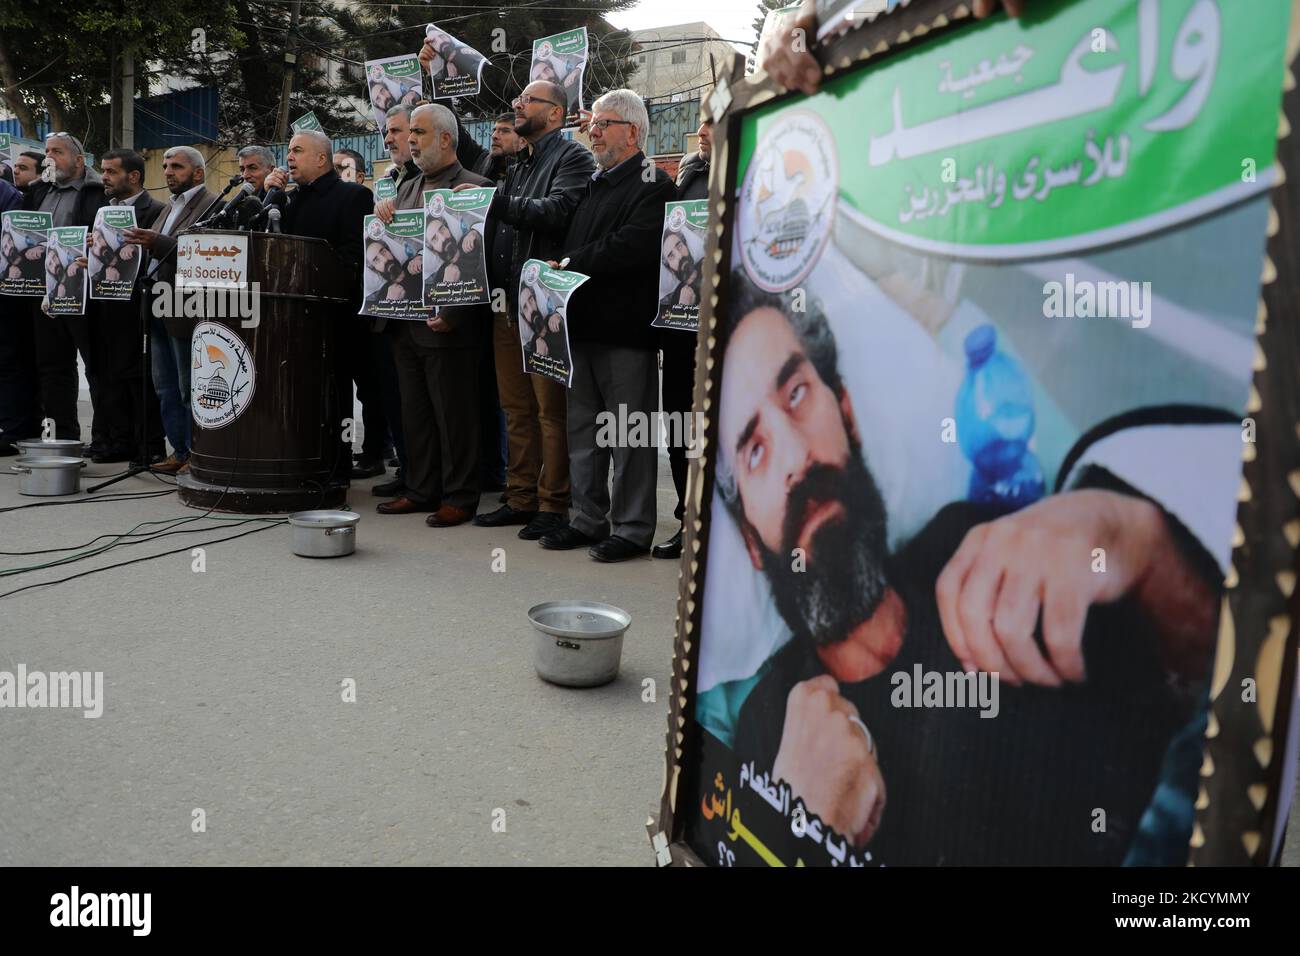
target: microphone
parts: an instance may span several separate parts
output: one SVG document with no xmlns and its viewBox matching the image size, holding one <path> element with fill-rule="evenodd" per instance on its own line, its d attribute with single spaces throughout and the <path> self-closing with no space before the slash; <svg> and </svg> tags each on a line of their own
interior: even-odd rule
<svg viewBox="0 0 1300 956">
<path fill-rule="evenodd" d="M 272 206 L 281 204 L 287 200 L 287 196 L 281 188 L 277 187 L 272 187 L 267 193 L 262 205 L 264 209 L 268 209 Z M 284 167 L 277 167 L 278 170 L 284 173 L 288 176 L 290 171 Z"/>
<path fill-rule="evenodd" d="M 246 196 L 255 192 L 255 188 L 251 182 L 244 182 L 237 194 L 224 204 L 217 212 L 195 225 L 199 228 L 225 221 L 228 215 L 239 202 Z M 218 197 L 215 205 L 221 201 L 235 184 L 233 180 Z M 235 180 L 242 181 L 242 177 L 236 177 Z"/>
<path fill-rule="evenodd" d="M 268 232 L 278 235 L 281 231 L 281 213 L 279 208 L 275 207 L 271 207 L 267 212 L 268 222 Z"/>
</svg>

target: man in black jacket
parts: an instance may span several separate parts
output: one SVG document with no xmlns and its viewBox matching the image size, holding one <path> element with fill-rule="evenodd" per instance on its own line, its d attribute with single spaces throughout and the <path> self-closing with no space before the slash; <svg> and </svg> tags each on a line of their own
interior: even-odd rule
<svg viewBox="0 0 1300 956">
<path fill-rule="evenodd" d="M 380 514 L 430 513 L 425 520 L 430 527 L 449 527 L 470 521 L 478 507 L 479 487 L 478 359 L 480 338 L 489 331 L 491 316 L 487 305 L 440 308 L 426 319 L 388 321 L 385 330 L 392 344 L 402 402 L 408 464 L 404 476 L 406 491 L 394 500 L 378 504 Z M 456 158 L 458 131 L 455 116 L 444 105 L 432 104 L 416 107 L 411 116 L 410 137 L 413 157 L 422 170 L 422 178 L 406 182 L 399 190 L 397 201 L 383 200 L 375 210 L 380 219 L 390 222 L 394 209 L 423 209 L 423 191 L 460 186 L 487 186 L 489 180 L 464 170 Z"/>
<path fill-rule="evenodd" d="M 99 356 L 92 343 L 90 329 L 98 313 L 98 303 L 88 303 L 84 315 L 44 315 L 38 301 L 33 299 L 25 306 L 34 321 L 38 377 L 43 415 L 55 421 L 57 438 L 80 439 L 77 407 L 78 380 L 77 353 L 82 355 L 94 409 L 99 406 Z M 53 213 L 53 227 L 92 226 L 96 211 L 107 203 L 99 174 L 87 167 L 81 144 L 70 133 L 55 133 L 46 138 L 46 161 L 53 169 L 53 181 L 39 180 L 28 188 L 23 209 Z M 92 452 L 103 448 L 94 444 L 97 439 L 106 444 L 101 422 L 99 428 L 92 427 Z"/>
<path fill-rule="evenodd" d="M 336 330 L 334 365 L 338 414 L 327 423 L 333 435 L 338 436 L 343 416 L 351 416 L 352 369 L 350 357 L 341 345 L 346 342 L 350 327 L 340 323 L 364 321 L 355 316 L 360 306 L 364 217 L 374 210 L 374 198 L 370 190 L 360 184 L 343 182 L 332 167 L 332 142 L 322 132 L 303 130 L 291 138 L 287 155 L 289 174 L 297 185 L 283 213 L 282 230 L 286 234 L 319 238 L 329 243 L 347 275 L 343 277 L 344 287 L 353 290 L 351 301 L 334 311 Z M 334 480 L 346 484 L 351 474 L 351 455 L 341 452 L 334 468 Z M 275 170 L 265 180 L 265 189 L 285 188 L 289 177 L 281 170 Z"/>
<path fill-rule="evenodd" d="M 596 163 L 583 145 L 564 138 L 561 129 L 565 115 L 565 92 L 553 83 L 538 81 L 529 84 L 515 102 L 516 131 L 528 144 L 520 150 L 516 163 L 495 195 L 487 216 L 486 245 L 488 277 L 493 289 L 503 289 L 508 309 L 493 322 L 498 390 L 507 418 L 509 457 L 506 505 L 474 519 L 476 524 L 489 527 L 523 524 L 519 537 L 533 541 L 564 525 L 570 502 L 568 450 L 565 429 L 565 386 L 553 380 L 525 373 L 516 315 L 521 268 L 528 257 L 549 260 L 562 258 L 565 233 L 574 211 L 585 192 Z"/>
<path fill-rule="evenodd" d="M 595 101 L 590 125 L 591 149 L 600 168 L 588 183 L 561 247 L 570 270 L 592 276 L 569 298 L 567 314 L 573 378 L 568 395 L 567 420 L 573 502 L 572 523 L 541 538 L 542 547 L 559 551 L 590 545 L 589 555 L 600 561 L 619 561 L 648 553 L 654 531 L 657 466 L 657 338 L 652 324 L 658 305 L 659 248 L 665 205 L 676 193 L 670 177 L 649 162 L 642 151 L 649 119 L 642 98 L 631 90 L 612 90 Z M 631 424 L 628 435 L 611 436 L 599 421 L 608 417 Z M 611 455 L 614 467 L 612 505 L 608 477 Z M 631 430 L 641 421 L 641 439 Z"/>
<path fill-rule="evenodd" d="M 692 409 L 694 378 L 694 363 L 697 335 L 682 330 L 665 328 L 659 330 L 662 353 L 662 408 L 666 415 L 678 414 L 684 422 Z M 697 130 L 699 150 L 684 157 L 678 170 L 676 200 L 681 201 L 707 199 L 710 168 L 712 121 L 705 117 Z M 679 522 L 684 521 L 688 465 L 685 445 L 671 442 L 668 448 L 670 467 L 677 496 L 675 515 Z M 683 531 L 681 526 L 670 539 L 652 549 L 655 558 L 675 559 L 681 556 Z"/>
</svg>

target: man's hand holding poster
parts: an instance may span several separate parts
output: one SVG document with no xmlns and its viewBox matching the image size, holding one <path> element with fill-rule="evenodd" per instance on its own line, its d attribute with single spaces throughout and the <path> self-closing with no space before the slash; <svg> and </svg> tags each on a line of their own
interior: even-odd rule
<svg viewBox="0 0 1300 956">
<path fill-rule="evenodd" d="M 365 216 L 363 223 L 364 238 L 363 299 L 360 314 L 378 317 L 425 321 L 433 312 L 424 302 L 423 270 L 424 213 L 420 210 L 403 210 L 394 213 L 391 221 L 386 226 L 377 216 Z"/>
<path fill-rule="evenodd" d="M 425 305 L 437 307 L 487 303 L 489 298 L 485 256 L 484 222 L 495 188 L 488 187 L 455 191 L 448 189 L 430 190 L 423 193 L 424 215 L 423 276 Z"/>
<path fill-rule="evenodd" d="M 567 302 L 572 293 L 587 280 L 590 276 L 561 269 L 537 259 L 528 259 L 521 270 L 517 315 L 524 360 L 524 371 L 553 379 L 571 387 L 573 373 L 567 326 Z"/>
</svg>

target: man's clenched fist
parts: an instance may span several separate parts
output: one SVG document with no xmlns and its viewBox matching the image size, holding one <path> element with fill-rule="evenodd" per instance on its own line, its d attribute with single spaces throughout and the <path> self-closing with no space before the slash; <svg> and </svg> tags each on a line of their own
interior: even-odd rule
<svg viewBox="0 0 1300 956">
<path fill-rule="evenodd" d="M 855 706 L 840 694 L 837 682 L 827 674 L 797 684 L 789 693 L 780 748 L 773 769 L 773 776 L 789 785 L 809 811 L 860 847 L 868 842 L 879 825 L 886 800 L 885 784 L 866 734 L 854 721 L 860 717 Z"/>
</svg>

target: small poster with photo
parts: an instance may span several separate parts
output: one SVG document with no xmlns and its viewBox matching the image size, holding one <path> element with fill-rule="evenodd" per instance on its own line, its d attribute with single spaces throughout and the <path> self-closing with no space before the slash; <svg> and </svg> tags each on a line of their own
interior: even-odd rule
<svg viewBox="0 0 1300 956">
<path fill-rule="evenodd" d="M 486 60 L 484 56 L 433 24 L 426 26 L 426 35 L 432 42 L 435 54 L 429 65 L 434 99 L 476 95 L 480 89 L 480 76 Z"/>
<path fill-rule="evenodd" d="M 658 311 L 652 326 L 694 332 L 699 327 L 699 306 L 708 214 L 708 199 L 666 203 L 664 228 L 661 243 L 660 282 Z"/>
<path fill-rule="evenodd" d="M 136 227 L 135 206 L 125 204 L 118 206 L 106 206 L 97 211 L 91 234 L 91 242 L 88 254 L 89 296 L 92 300 L 107 300 L 120 301 L 129 300 L 140 268 L 142 247 L 125 239 L 125 231 Z"/>
<path fill-rule="evenodd" d="M 546 376 L 571 388 L 573 371 L 567 329 L 567 302 L 572 293 L 590 277 L 584 274 L 551 268 L 542 260 L 528 259 L 522 268 L 518 302 L 518 324 L 526 372 Z"/>
<path fill-rule="evenodd" d="M 81 261 L 86 255 L 87 226 L 51 228 L 46 248 L 45 267 L 47 306 L 50 315 L 84 315 L 87 292 L 87 268 Z"/>
<path fill-rule="evenodd" d="M 0 294 L 22 296 L 44 296 L 46 291 L 44 259 L 48 233 L 52 226 L 52 213 L 12 210 L 0 214 Z"/>
<path fill-rule="evenodd" d="M 423 255 L 424 301 L 427 306 L 438 307 L 488 303 L 490 297 L 485 261 L 484 221 L 495 190 L 494 186 L 454 192 L 448 189 L 424 191 L 424 234 Z"/>
<path fill-rule="evenodd" d="M 422 98 L 422 81 L 423 71 L 416 55 L 401 55 L 365 61 L 366 83 L 375 121 L 381 134 L 385 131 L 387 111 L 394 106 L 403 105 L 412 106 Z"/>
<path fill-rule="evenodd" d="M 314 112 L 309 112 L 298 118 L 292 121 L 290 125 L 292 130 L 296 133 L 302 131 L 323 131 L 323 128 L 318 118 Z"/>
<path fill-rule="evenodd" d="M 431 316 L 432 310 L 423 304 L 423 266 L 421 253 L 424 213 L 420 210 L 396 211 L 387 226 L 376 215 L 365 216 L 363 222 L 364 265 L 363 272 L 363 303 L 359 315 L 423 321 Z"/>
<path fill-rule="evenodd" d="M 583 107 L 583 81 L 588 55 L 588 40 L 586 27 L 576 29 L 538 39 L 534 42 L 528 82 L 543 80 L 555 83 L 566 92 L 566 116 L 574 119 Z"/>
</svg>

